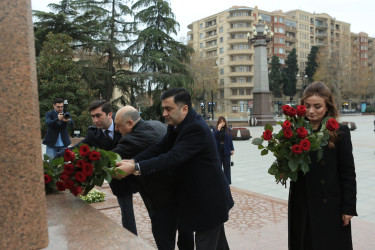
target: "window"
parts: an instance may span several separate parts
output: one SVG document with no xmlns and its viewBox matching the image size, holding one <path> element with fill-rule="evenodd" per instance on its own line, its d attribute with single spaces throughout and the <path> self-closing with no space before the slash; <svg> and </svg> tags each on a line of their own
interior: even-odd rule
<svg viewBox="0 0 375 250">
<path fill-rule="evenodd" d="M 283 43 L 282 44 L 284 43 L 284 38 L 279 38 L 279 43 Z"/>
<path fill-rule="evenodd" d="M 223 33 L 223 27 L 220 27 L 219 29 L 219 33 Z"/>
<path fill-rule="evenodd" d="M 250 88 L 246 88 L 246 95 L 251 95 L 251 89 Z"/>
<path fill-rule="evenodd" d="M 203 48 L 203 43 L 200 43 L 200 48 Z"/>
<path fill-rule="evenodd" d="M 245 89 L 244 88 L 240 88 L 239 91 L 239 95 L 244 95 L 245 93 Z"/>
<path fill-rule="evenodd" d="M 220 98 L 223 99 L 224 97 L 224 90 L 220 90 Z"/>
<path fill-rule="evenodd" d="M 219 41 L 220 39 L 220 43 L 223 43 L 223 37 L 220 37 Z"/>
<path fill-rule="evenodd" d="M 224 62 L 224 58 L 220 58 L 220 64 L 223 64 Z"/>
<path fill-rule="evenodd" d="M 283 17 L 279 17 L 279 22 L 282 23 L 283 23 Z"/>
<path fill-rule="evenodd" d="M 279 26 L 279 31 L 278 29 L 279 33 L 284 33 L 284 28 L 280 27 Z"/>
<path fill-rule="evenodd" d="M 204 28 L 203 27 L 203 23 L 200 24 L 200 29 Z"/>
<path fill-rule="evenodd" d="M 284 53 L 284 48 L 279 48 L 279 53 L 282 54 Z"/>
<path fill-rule="evenodd" d="M 240 101 L 240 112 L 244 112 L 244 101 Z"/>
<path fill-rule="evenodd" d="M 220 86 L 223 86 L 224 84 L 224 79 L 220 79 Z"/>
<path fill-rule="evenodd" d="M 232 95 L 237 95 L 237 89 L 232 89 Z"/>
<path fill-rule="evenodd" d="M 224 74 L 224 69 L 222 67 L 220 70 L 220 74 Z"/>
<path fill-rule="evenodd" d="M 245 78 L 244 77 L 240 77 L 236 80 L 240 83 L 244 83 L 245 82 Z"/>
<path fill-rule="evenodd" d="M 224 48 L 220 48 L 220 50 L 219 48 L 220 54 L 224 53 Z"/>
<path fill-rule="evenodd" d="M 204 38 L 204 37 L 203 33 L 200 33 L 200 38 Z"/>
</svg>

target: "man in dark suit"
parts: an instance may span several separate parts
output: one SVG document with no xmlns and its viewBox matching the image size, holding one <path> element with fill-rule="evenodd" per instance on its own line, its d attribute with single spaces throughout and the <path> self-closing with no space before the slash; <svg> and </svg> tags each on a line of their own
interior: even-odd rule
<svg viewBox="0 0 375 250">
<path fill-rule="evenodd" d="M 229 249 L 224 230 L 224 224 L 228 219 L 229 211 L 234 204 L 228 183 L 221 169 L 215 140 L 210 129 L 201 116 L 193 110 L 189 93 L 183 88 L 175 88 L 166 91 L 161 95 L 163 114 L 168 124 L 167 135 L 159 142 L 129 160 L 116 163 L 118 167 L 127 173 L 126 178 L 129 174 L 136 173 L 145 176 L 160 172 L 170 170 L 174 180 L 176 189 L 178 209 L 179 228 L 185 231 L 195 231 L 196 249 Z"/>
<path fill-rule="evenodd" d="M 177 221 L 177 214 L 176 197 L 174 183 L 169 170 L 145 176 L 137 176 L 140 182 L 140 193 L 150 216 L 152 227 L 152 232 L 158 249 L 169 250 L 175 249 L 175 244 Z M 158 121 L 145 121 L 141 119 L 138 111 L 133 106 L 125 106 L 117 112 L 115 120 L 115 130 L 121 133 L 123 137 L 113 151 L 121 155 L 122 159 L 130 159 L 137 155 L 150 146 L 155 144 L 163 138 L 167 130 L 166 125 Z M 179 240 L 180 244 L 184 244 L 185 249 L 194 249 L 194 240 L 192 232 L 188 233 L 183 233 L 179 232 Z"/>
<path fill-rule="evenodd" d="M 104 100 L 99 100 L 91 103 L 89 109 L 93 122 L 95 126 L 91 126 L 88 128 L 87 135 L 83 140 L 73 147 L 77 147 L 81 144 L 87 144 L 92 147 L 95 147 L 106 150 L 113 150 L 122 137 L 121 133 L 115 131 L 115 125 L 112 116 L 113 114 L 112 109 L 112 105 Z M 139 182 L 134 176 L 128 180 L 118 180 L 114 179 L 110 182 L 110 186 L 114 195 L 116 196 L 121 210 L 122 222 L 123 227 L 137 235 L 136 225 L 133 208 L 133 193 L 137 192 L 139 187 Z"/>
<path fill-rule="evenodd" d="M 64 149 L 69 146 L 71 142 L 68 133 L 67 129 L 68 125 L 73 128 L 75 122 L 70 118 L 64 118 L 63 113 L 63 104 L 64 100 L 61 98 L 55 98 L 53 102 L 53 107 L 54 109 L 46 113 L 46 120 L 47 132 L 43 141 L 46 146 L 46 152 L 52 159 L 56 154 L 56 153 Z"/>
</svg>

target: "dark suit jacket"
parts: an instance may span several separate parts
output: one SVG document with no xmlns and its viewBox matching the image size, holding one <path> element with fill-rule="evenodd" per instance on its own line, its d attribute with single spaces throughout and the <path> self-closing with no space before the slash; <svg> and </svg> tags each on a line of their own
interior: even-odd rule
<svg viewBox="0 0 375 250">
<path fill-rule="evenodd" d="M 47 112 L 45 117 L 46 117 L 47 132 L 43 141 L 43 144 L 47 145 L 49 147 L 54 147 L 57 141 L 59 133 L 61 133 L 61 137 L 64 145 L 65 147 L 69 146 L 71 142 L 68 133 L 67 129 L 68 123 L 71 128 L 72 127 L 74 126 L 74 122 L 71 117 L 71 119 L 69 123 L 62 121 L 59 120 L 57 112 L 54 110 L 50 110 L 52 111 Z"/>
<path fill-rule="evenodd" d="M 234 151 L 233 140 L 232 141 L 232 136 L 230 132 L 225 131 L 224 146 L 224 155 L 231 155 L 231 151 Z M 216 142 L 218 150 L 220 145 L 219 138 L 219 131 L 214 128 L 213 127 L 213 132 Z"/>
<path fill-rule="evenodd" d="M 86 138 L 73 147 L 77 147 L 81 144 L 86 144 L 91 147 L 95 147 L 109 151 L 114 149 L 120 140 L 122 136 L 119 132 L 115 131 L 112 143 L 107 139 L 101 129 L 99 129 L 94 126 L 89 126 Z M 138 192 L 139 188 L 139 181 L 132 175 L 125 179 L 118 180 L 113 178 L 109 184 L 111 188 L 114 195 L 119 196 L 125 195 Z"/>
<path fill-rule="evenodd" d="M 195 110 L 189 110 L 188 114 L 182 122 L 175 128 L 169 125 L 167 134 L 160 142 L 150 147 L 142 153 L 134 157 L 135 161 L 139 162 L 142 175 L 148 175 L 162 171 L 171 170 L 175 182 L 178 202 L 179 228 L 183 231 L 193 231 L 209 229 L 227 221 L 230 208 L 234 205 L 229 186 L 221 168 L 215 141 L 211 131 L 201 116 L 196 113 Z"/>
<path fill-rule="evenodd" d="M 145 149 L 161 140 L 166 133 L 167 130 L 166 125 L 158 121 L 145 121 L 140 119 L 132 129 L 131 133 L 127 134 L 122 138 L 117 146 L 113 151 L 121 155 L 122 159 L 131 159 Z M 167 171 L 162 171 L 151 175 L 141 175 L 137 177 L 141 181 L 140 189 L 140 193 L 144 201 L 147 208 L 153 210 L 157 210 L 160 208 L 170 205 L 176 205 L 176 199 L 175 190 L 171 174 Z M 126 180 L 128 177 L 123 179 Z"/>
<path fill-rule="evenodd" d="M 308 218 L 309 222 L 310 232 L 313 242 L 312 249 L 352 249 L 351 232 L 350 225 L 342 228 L 342 223 L 341 214 L 353 215 L 357 215 L 356 208 L 356 176 L 352 148 L 351 138 L 349 128 L 345 125 L 340 125 L 339 136 L 336 147 L 332 149 L 327 146 L 323 147 L 323 158 L 317 162 L 317 151 L 310 152 L 311 163 L 309 172 L 305 176 L 299 175 L 297 182 L 290 182 L 289 201 L 289 214 L 288 218 L 289 222 L 289 230 L 301 230 L 301 228 L 292 228 L 291 226 L 297 223 L 302 223 L 301 218 Z M 300 216 L 301 210 L 309 212 L 307 216 Z M 293 218 L 298 218 L 297 221 L 291 221 Z M 301 207 L 306 207 L 306 209 L 301 209 Z"/>
</svg>

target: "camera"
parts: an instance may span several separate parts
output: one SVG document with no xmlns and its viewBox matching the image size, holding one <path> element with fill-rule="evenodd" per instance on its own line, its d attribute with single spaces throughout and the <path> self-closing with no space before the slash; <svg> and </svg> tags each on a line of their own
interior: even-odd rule
<svg viewBox="0 0 375 250">
<path fill-rule="evenodd" d="M 71 116 L 69 112 L 67 111 L 68 107 L 68 100 L 64 100 L 63 107 L 63 117 L 64 119 L 68 119 L 72 117 Z"/>
</svg>

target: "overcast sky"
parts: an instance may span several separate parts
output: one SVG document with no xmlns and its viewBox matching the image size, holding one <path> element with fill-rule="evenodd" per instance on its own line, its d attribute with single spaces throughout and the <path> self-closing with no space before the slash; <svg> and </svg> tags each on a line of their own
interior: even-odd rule
<svg viewBox="0 0 375 250">
<path fill-rule="evenodd" d="M 172 11 L 176 15 L 176 19 L 180 25 L 180 30 L 177 36 L 178 40 L 187 36 L 188 29 L 187 26 L 193 22 L 211 15 L 221 12 L 230 8 L 235 5 L 254 8 L 256 6 L 262 10 L 271 12 L 275 10 L 281 10 L 284 12 L 297 9 L 303 10 L 312 13 L 326 13 L 337 20 L 346 22 L 351 24 L 351 32 L 358 33 L 362 31 L 367 33 L 370 37 L 375 37 L 375 0 L 359 0 L 355 1 L 343 0 L 271 0 L 235 0 L 231 1 L 225 0 L 170 0 Z M 33 10 L 49 11 L 47 4 L 52 2 L 57 3 L 61 0 L 31 0 Z"/>
</svg>

